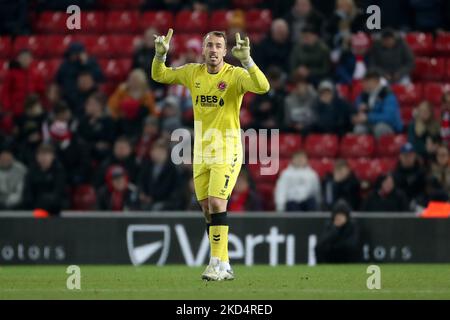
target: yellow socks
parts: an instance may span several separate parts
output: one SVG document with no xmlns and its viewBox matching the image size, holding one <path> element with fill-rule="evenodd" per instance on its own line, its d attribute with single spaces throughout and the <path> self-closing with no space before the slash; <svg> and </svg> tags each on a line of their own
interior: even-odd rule
<svg viewBox="0 0 450 320">
<path fill-rule="evenodd" d="M 209 228 L 209 237 L 211 252 L 211 257 L 215 257 L 219 258 L 223 262 L 228 262 L 228 234 L 229 228 L 226 217 L 226 212 L 211 214 L 211 224 Z"/>
</svg>

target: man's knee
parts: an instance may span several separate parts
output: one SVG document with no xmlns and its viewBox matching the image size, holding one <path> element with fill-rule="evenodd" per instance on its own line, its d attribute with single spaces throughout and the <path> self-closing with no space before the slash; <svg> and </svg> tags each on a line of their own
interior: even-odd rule
<svg viewBox="0 0 450 320">
<path fill-rule="evenodd" d="M 395 133 L 394 132 L 394 130 L 387 124 L 383 122 L 379 123 L 377 123 L 374 127 L 373 132 L 376 138 L 378 138 L 384 135 L 391 134 Z"/>
<path fill-rule="evenodd" d="M 214 197 L 210 197 L 209 200 L 209 211 L 211 214 L 216 213 L 222 212 L 226 211 L 227 200 L 222 199 Z"/>
</svg>

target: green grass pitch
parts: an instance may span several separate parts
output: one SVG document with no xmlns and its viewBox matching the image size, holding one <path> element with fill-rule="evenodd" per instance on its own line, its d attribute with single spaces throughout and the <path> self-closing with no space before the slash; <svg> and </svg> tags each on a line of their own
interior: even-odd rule
<svg viewBox="0 0 450 320">
<path fill-rule="evenodd" d="M 440 264 L 381 264 L 381 290 L 369 290 L 366 286 L 367 279 L 370 275 L 366 273 L 367 265 L 327 265 L 312 267 L 300 265 L 290 267 L 284 266 L 273 267 L 265 266 L 246 267 L 235 265 L 236 280 L 227 282 L 205 282 L 199 279 L 203 268 L 180 266 L 166 266 L 162 267 L 150 266 L 133 267 L 129 266 L 81 266 L 81 290 L 67 290 L 66 285 L 66 266 L 0 266 L 0 299 L 189 299 L 343 299 L 450 299 L 450 265 Z"/>
</svg>

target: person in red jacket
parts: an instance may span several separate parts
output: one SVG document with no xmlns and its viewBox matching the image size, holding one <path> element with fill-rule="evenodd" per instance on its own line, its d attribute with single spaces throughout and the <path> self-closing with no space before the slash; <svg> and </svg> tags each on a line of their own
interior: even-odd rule
<svg viewBox="0 0 450 320">
<path fill-rule="evenodd" d="M 45 83 L 42 77 L 33 65 L 33 57 L 31 53 L 28 49 L 22 49 L 19 53 L 16 59 L 10 62 L 9 69 L 4 80 L 1 95 L 1 111 L 4 116 L 16 117 L 22 115 L 24 111 L 24 103 L 27 96 L 31 94 L 39 94 L 42 98 L 45 93 Z"/>
</svg>

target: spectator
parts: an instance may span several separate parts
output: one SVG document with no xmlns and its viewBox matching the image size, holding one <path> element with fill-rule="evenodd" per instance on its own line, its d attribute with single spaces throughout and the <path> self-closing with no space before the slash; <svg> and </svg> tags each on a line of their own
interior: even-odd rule
<svg viewBox="0 0 450 320">
<path fill-rule="evenodd" d="M 151 70 L 153 58 L 155 53 L 154 50 L 154 37 L 157 33 L 157 30 L 153 28 L 148 28 L 144 34 L 142 43 L 138 46 L 133 55 L 132 69 L 140 69 L 145 72 L 151 74 Z M 150 77 L 146 77 L 150 87 L 154 93 L 157 100 L 164 98 L 165 89 L 164 85 L 155 81 Z"/>
<path fill-rule="evenodd" d="M 336 0 L 336 7 L 334 12 L 331 17 L 327 22 L 325 29 L 326 36 L 328 39 L 327 44 L 332 48 L 336 48 L 340 46 L 345 38 L 349 37 L 352 33 L 356 33 L 365 29 L 365 18 L 363 13 L 355 4 L 353 0 Z"/>
<path fill-rule="evenodd" d="M 155 102 L 152 91 L 149 89 L 145 73 L 139 69 L 135 69 L 130 74 L 126 83 L 122 83 L 108 100 L 108 106 L 111 113 L 112 117 L 118 121 L 118 128 L 119 134 L 127 136 L 135 139 L 142 129 L 142 120 L 148 115 L 156 115 Z"/>
<path fill-rule="evenodd" d="M 366 73 L 367 69 L 367 52 L 369 48 L 370 44 L 370 39 L 364 32 L 359 32 L 351 36 L 351 49 L 346 49 L 341 53 L 336 69 L 335 73 L 337 82 L 343 84 L 353 84 L 354 81 L 359 81 L 363 79 Z"/>
<path fill-rule="evenodd" d="M 87 91 L 96 85 L 104 79 L 103 74 L 96 60 L 88 55 L 83 44 L 76 42 L 72 42 L 69 46 L 64 55 L 64 59 L 56 74 L 56 80 L 61 88 L 63 97 L 73 112 L 77 113 L 77 108 L 81 107 L 79 96 L 79 92 Z"/>
<path fill-rule="evenodd" d="M 115 140 L 113 148 L 113 154 L 111 158 L 107 158 L 101 165 L 99 168 L 98 173 L 96 180 L 96 186 L 98 187 L 104 184 L 106 180 L 107 176 L 111 171 L 114 166 L 120 166 L 124 168 L 128 177 L 131 183 L 135 183 L 137 177 L 138 171 L 138 167 L 134 156 L 132 147 L 130 141 L 125 137 L 120 137 Z"/>
<path fill-rule="evenodd" d="M 334 165 L 333 173 L 327 176 L 324 181 L 324 201 L 327 207 L 332 208 L 336 204 L 338 200 L 345 200 L 353 210 L 358 210 L 360 206 L 360 184 L 354 173 L 353 173 L 346 160 L 342 159 L 338 159 Z"/>
<path fill-rule="evenodd" d="M 314 131 L 321 133 L 328 133 L 342 135 L 350 131 L 350 117 L 351 109 L 350 105 L 336 94 L 334 85 L 331 81 L 325 80 L 320 83 L 318 90 L 318 97 L 314 107 L 315 117 Z"/>
<path fill-rule="evenodd" d="M 294 43 L 296 43 L 300 37 L 301 34 L 307 25 L 312 26 L 318 33 L 322 30 L 324 19 L 321 14 L 314 9 L 312 5 L 310 0 L 296 0 L 289 13 L 283 18 L 288 22 L 291 33 L 291 38 Z"/>
<path fill-rule="evenodd" d="M 331 221 L 327 222 L 325 229 L 320 236 L 315 249 L 317 261 L 319 263 L 345 263 L 358 262 L 360 258 L 359 255 L 359 232 L 357 227 L 350 217 L 351 209 L 349 205 L 345 201 L 341 200 L 334 205 L 332 211 Z"/>
<path fill-rule="evenodd" d="M 314 211 L 319 208 L 321 197 L 320 180 L 317 174 L 309 165 L 307 156 L 305 152 L 301 151 L 294 153 L 290 165 L 280 175 L 276 184 L 275 193 L 275 202 L 277 211 Z"/>
<path fill-rule="evenodd" d="M 93 94 L 98 91 L 98 86 L 93 77 L 91 73 L 87 71 L 82 71 L 78 74 L 77 81 L 77 96 L 73 100 L 71 108 L 72 113 L 79 119 L 83 114 L 85 104 L 89 96 Z"/>
<path fill-rule="evenodd" d="M 377 138 L 383 135 L 390 134 L 401 131 L 403 126 L 400 114 L 400 110 L 398 102 L 395 96 L 387 86 L 382 83 L 380 74 L 376 71 L 370 71 L 365 75 L 363 82 L 363 91 L 356 100 L 356 109 L 357 113 L 351 118 L 354 125 L 354 132 L 357 134 L 366 134 L 372 132 Z"/>
<path fill-rule="evenodd" d="M 450 166 L 449 162 L 450 160 L 448 147 L 444 145 L 440 145 L 437 150 L 436 154 L 436 158 L 435 162 L 431 166 L 431 173 L 438 181 L 442 186 L 447 193 L 450 194 Z"/>
<path fill-rule="evenodd" d="M 139 175 L 139 195 L 141 203 L 141 209 L 146 210 L 170 210 L 177 209 L 174 200 L 178 191 L 176 187 L 180 183 L 180 178 L 177 169 L 171 160 L 168 147 L 166 142 L 162 140 L 158 140 L 153 145 L 150 151 L 150 159 L 144 162 L 141 167 L 142 169 Z"/>
<path fill-rule="evenodd" d="M 328 77 L 331 70 L 330 55 L 330 51 L 324 42 L 320 40 L 318 31 L 309 26 L 303 28 L 301 40 L 293 49 L 289 58 L 290 69 L 293 75 L 298 75 L 306 78 L 315 85 L 325 78 Z"/>
<path fill-rule="evenodd" d="M 137 144 L 136 149 L 136 158 L 138 163 L 142 163 L 143 160 L 147 160 L 150 153 L 150 150 L 153 144 L 159 137 L 159 130 L 158 119 L 149 115 L 145 120 L 143 130 L 140 138 Z"/>
<path fill-rule="evenodd" d="M 434 175 L 429 175 L 426 179 L 424 189 L 424 193 L 420 194 L 417 199 L 416 211 L 421 211 L 429 206 L 429 202 L 433 201 L 440 202 L 449 202 L 449 196 L 448 192 L 444 189 L 438 179 Z"/>
<path fill-rule="evenodd" d="M 256 129 L 264 128 L 268 129 L 279 128 L 281 114 L 280 110 L 282 110 L 286 93 L 284 83 L 282 76 L 282 71 L 277 67 L 270 67 L 266 74 L 270 85 L 270 89 L 268 93 L 263 95 L 257 95 L 252 101 L 250 108 L 253 117 L 253 121 L 252 127 Z"/>
<path fill-rule="evenodd" d="M 201 210 L 201 208 L 198 202 L 195 192 L 195 188 L 194 181 L 192 175 L 190 175 L 186 184 L 185 182 L 185 187 L 183 188 L 182 199 L 182 203 L 180 207 L 181 210 L 190 211 L 197 211 Z"/>
<path fill-rule="evenodd" d="M 58 215 L 65 204 L 65 185 L 65 171 L 61 164 L 56 160 L 54 148 L 51 144 L 41 144 L 38 148 L 36 154 L 36 163 L 30 166 L 26 176 L 24 193 L 23 197 L 24 201 L 24 208 L 28 210 L 42 209 L 48 212 L 52 215 Z"/>
<path fill-rule="evenodd" d="M 447 146 L 450 146 L 450 91 L 446 91 L 443 95 L 442 98 L 441 110 L 441 114 L 440 127 L 441 125 L 440 134 L 442 139 Z"/>
<path fill-rule="evenodd" d="M 427 137 L 434 137 L 439 136 L 440 132 L 440 125 L 435 119 L 432 105 L 428 101 L 424 101 L 418 105 L 416 114 L 414 118 L 410 123 L 408 127 L 408 141 L 411 142 L 415 150 L 420 156 L 425 157 L 426 155 L 426 143 Z"/>
<path fill-rule="evenodd" d="M 303 78 L 297 78 L 294 84 L 294 88 L 290 94 L 285 98 L 282 127 L 287 131 L 301 132 L 302 134 L 306 134 L 312 127 L 315 121 L 313 108 L 317 94 L 313 87 Z"/>
<path fill-rule="evenodd" d="M 233 212 L 240 212 L 257 211 L 262 210 L 262 201 L 260 197 L 256 191 L 253 185 L 251 185 L 249 175 L 245 169 L 241 170 L 236 182 L 233 192 L 230 198 L 228 207 L 228 211 Z"/>
<path fill-rule="evenodd" d="M 7 145 L 3 145 L 0 150 L 0 210 L 14 210 L 19 209 L 22 203 L 22 199 L 24 186 L 24 182 L 27 169 L 24 165 L 15 159 L 11 147 Z"/>
<path fill-rule="evenodd" d="M 112 169 L 111 174 L 111 182 L 102 187 L 99 191 L 98 198 L 98 210 L 120 211 L 139 210 L 139 198 L 136 186 L 129 182 L 128 177 L 125 171 L 122 167 L 118 166 Z"/>
<path fill-rule="evenodd" d="M 57 83 L 53 82 L 49 84 L 48 83 L 46 90 L 46 94 L 43 100 L 43 104 L 44 108 L 47 112 L 51 112 L 57 104 L 61 102 L 62 99 L 61 92 L 60 88 Z"/>
<path fill-rule="evenodd" d="M 414 55 L 408 45 L 403 39 L 396 35 L 392 29 L 386 29 L 382 32 L 381 39 L 374 42 L 368 56 L 369 66 L 371 68 L 379 70 L 382 72 L 383 77 L 387 79 L 390 83 L 397 83 L 406 84 L 410 83 L 410 74 L 415 65 L 414 60 Z"/>
<path fill-rule="evenodd" d="M 27 165 L 31 163 L 34 157 L 37 146 L 43 141 L 42 129 L 46 116 L 47 116 L 43 109 L 38 96 L 33 94 L 27 97 L 24 106 L 25 112 L 16 119 L 15 139 L 19 147 L 19 159 Z"/>
<path fill-rule="evenodd" d="M 286 21 L 282 19 L 275 19 L 272 23 L 270 33 L 265 38 L 257 47 L 255 50 L 255 58 L 259 67 L 266 72 L 270 66 L 275 66 L 281 69 L 284 73 L 289 74 L 289 66 L 286 62 L 286 57 L 288 57 L 292 48 L 292 44 L 289 38 L 289 27 Z"/>
<path fill-rule="evenodd" d="M 170 139 L 170 135 L 172 131 L 178 128 L 182 127 L 181 111 L 178 99 L 172 96 L 168 96 L 163 102 L 160 115 L 160 122 L 161 136 L 169 141 Z"/>
<path fill-rule="evenodd" d="M 202 56 L 202 42 L 200 39 L 196 38 L 192 38 L 188 40 L 187 40 L 185 45 L 186 49 L 185 51 L 180 53 L 179 57 L 172 64 L 172 66 L 177 67 L 181 66 L 188 63 L 201 63 L 203 59 Z"/>
<path fill-rule="evenodd" d="M 86 145 L 89 151 L 90 157 L 97 165 L 103 161 L 109 156 L 115 136 L 114 124 L 111 118 L 106 113 L 106 97 L 101 93 L 94 93 L 87 99 L 83 116 L 81 117 L 79 126 L 77 132 L 80 138 Z"/>
<path fill-rule="evenodd" d="M 43 79 L 38 72 L 33 62 L 33 54 L 27 49 L 23 49 L 18 53 L 16 60 L 11 61 L 2 84 L 1 98 L 2 112 L 11 117 L 17 117 L 23 114 L 24 110 L 24 104 L 27 96 L 31 94 L 37 94 L 42 98 L 45 93 L 45 84 Z"/>
<path fill-rule="evenodd" d="M 412 207 L 414 206 L 417 198 L 419 196 L 424 192 L 425 180 L 426 175 L 422 165 L 419 160 L 412 144 L 408 142 L 402 146 L 397 167 L 393 174 L 395 184 L 399 190 L 403 191 L 407 197 L 408 201 Z"/>
<path fill-rule="evenodd" d="M 409 209 L 407 198 L 405 194 L 400 189 L 396 188 L 395 181 L 392 174 L 387 174 L 379 177 L 376 184 L 375 190 L 370 193 L 363 206 L 361 211 L 374 212 L 401 212 L 408 211 Z"/>
</svg>

